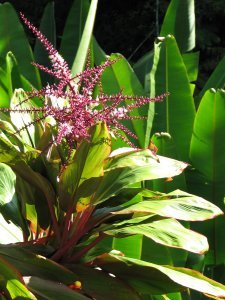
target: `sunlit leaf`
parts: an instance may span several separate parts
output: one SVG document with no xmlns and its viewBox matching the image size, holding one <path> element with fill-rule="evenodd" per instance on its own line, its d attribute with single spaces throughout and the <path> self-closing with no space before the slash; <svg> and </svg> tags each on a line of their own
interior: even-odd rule
<svg viewBox="0 0 225 300">
<path fill-rule="evenodd" d="M 186 250 L 196 253 L 203 253 L 207 251 L 209 246 L 206 237 L 203 236 L 182 226 L 179 222 L 173 219 L 161 219 L 163 220 L 152 221 L 151 223 L 143 224 L 135 224 L 119 228 L 117 229 L 107 230 L 103 232 L 108 235 L 112 235 L 117 237 L 121 237 L 129 235 L 141 234 L 147 237 L 152 239 L 156 242 L 170 247 L 180 248 Z M 135 217 L 133 222 L 135 223 Z M 132 220 L 129 221 L 132 223 Z"/>
<path fill-rule="evenodd" d="M 178 268 L 167 266 L 162 266 L 139 260 L 120 256 L 104 254 L 93 261 L 105 271 L 113 274 L 117 277 L 125 281 L 141 294 L 164 294 L 181 290 L 185 290 L 185 287 L 193 289 L 212 296 L 224 298 L 225 296 L 225 286 L 215 281 L 204 276 L 199 272 L 183 268 Z"/>
<path fill-rule="evenodd" d="M 33 299 L 33 300 L 37 299 L 26 287 L 21 276 L 15 268 L 4 259 L 0 256 L 0 267 L 1 271 L 0 276 L 0 286 L 1 290 L 8 292 L 11 298 L 9 299 Z"/>
<path fill-rule="evenodd" d="M 191 221 L 201 221 L 213 218 L 219 215 L 223 214 L 222 210 L 210 202 L 205 200 L 200 197 L 179 191 L 175 191 L 166 195 L 162 196 L 162 199 L 156 200 L 149 199 L 130 206 L 126 208 L 116 212 L 112 212 L 112 214 L 120 214 L 143 213 L 154 213 L 160 215 L 164 217 L 169 217 L 182 220 Z"/>
</svg>

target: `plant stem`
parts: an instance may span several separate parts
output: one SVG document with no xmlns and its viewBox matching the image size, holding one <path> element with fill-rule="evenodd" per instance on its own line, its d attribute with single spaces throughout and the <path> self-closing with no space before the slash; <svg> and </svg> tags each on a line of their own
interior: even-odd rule
<svg viewBox="0 0 225 300">
<path fill-rule="evenodd" d="M 85 233 L 84 231 L 84 227 L 86 224 L 93 210 L 93 207 L 91 206 L 90 205 L 87 209 L 82 212 L 82 214 L 77 214 L 77 218 L 76 217 L 75 222 L 77 222 L 77 229 L 74 233 L 70 240 L 63 246 L 56 251 L 55 253 L 51 258 L 51 259 L 56 261 L 60 259 L 71 247 L 76 245 L 76 244 L 83 235 Z"/>
<path fill-rule="evenodd" d="M 62 237 L 60 244 L 60 248 L 61 247 L 63 246 L 65 241 L 67 240 L 69 232 L 69 222 L 70 224 L 72 214 L 74 209 L 73 204 L 68 210 L 66 213 L 65 221 L 64 226 Z"/>
<path fill-rule="evenodd" d="M 76 261 L 86 253 L 98 243 L 102 240 L 103 240 L 105 236 L 106 235 L 100 232 L 98 237 L 94 240 L 86 247 L 85 247 L 81 250 L 73 255 L 69 260 L 68 258 L 68 262 L 74 262 Z"/>
<path fill-rule="evenodd" d="M 51 216 L 52 224 L 54 229 L 55 235 L 56 233 L 56 237 L 59 243 L 60 240 L 60 232 L 56 216 L 55 212 L 54 207 L 51 202 L 52 201 L 47 198 L 47 204 L 48 202 L 49 211 Z"/>
</svg>

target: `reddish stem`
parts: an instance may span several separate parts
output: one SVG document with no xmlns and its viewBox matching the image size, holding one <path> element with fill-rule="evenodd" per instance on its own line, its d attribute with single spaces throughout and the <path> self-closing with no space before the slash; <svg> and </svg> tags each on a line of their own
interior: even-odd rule
<svg viewBox="0 0 225 300">
<path fill-rule="evenodd" d="M 72 213 L 73 215 L 74 206 L 72 205 L 68 210 L 66 213 L 65 221 L 64 226 L 62 237 L 60 244 L 60 249 L 63 246 L 65 241 L 67 240 L 69 232 L 69 226 L 71 219 Z"/>
<path fill-rule="evenodd" d="M 53 227 L 54 229 L 55 235 L 56 233 L 56 237 L 59 243 L 60 240 L 60 232 L 59 228 L 58 223 L 55 212 L 54 207 L 51 202 L 52 201 L 47 198 L 47 201 L 48 205 L 51 218 Z"/>
<path fill-rule="evenodd" d="M 98 237 L 93 241 L 86 247 L 85 247 L 80 251 L 76 253 L 72 256 L 70 257 L 72 258 L 68 259 L 68 262 L 74 262 L 78 260 L 80 258 L 91 249 L 98 243 L 102 240 L 103 240 L 105 236 L 106 235 L 100 232 Z"/>
<path fill-rule="evenodd" d="M 76 244 L 83 235 L 84 233 L 84 227 L 88 220 L 93 210 L 93 206 L 89 206 L 86 210 L 82 212 L 84 214 L 77 214 L 78 222 L 75 218 L 75 222 L 77 222 L 77 229 L 74 233 L 72 237 L 63 247 L 59 248 L 56 252 L 51 258 L 51 259 L 56 261 L 60 259 L 71 247 L 76 245 Z"/>
</svg>

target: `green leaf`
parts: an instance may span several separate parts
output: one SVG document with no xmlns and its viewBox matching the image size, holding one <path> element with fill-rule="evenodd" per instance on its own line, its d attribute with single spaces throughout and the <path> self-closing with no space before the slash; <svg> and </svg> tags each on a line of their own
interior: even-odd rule
<svg viewBox="0 0 225 300">
<path fill-rule="evenodd" d="M 21 276 L 16 269 L 0 256 L 0 289 L 5 291 L 5 292 L 9 294 L 11 300 L 12 299 L 33 299 L 33 300 L 37 299 L 25 286 Z"/>
<path fill-rule="evenodd" d="M 156 147 L 158 156 L 159 155 L 161 155 L 175 159 L 179 159 L 179 154 L 177 151 L 174 141 L 171 136 L 167 133 L 162 132 L 160 133 L 155 133 L 151 139 L 152 147 Z M 161 179 L 157 179 L 153 181 L 151 189 L 162 192 L 167 193 L 176 189 L 186 190 L 186 184 L 185 177 L 184 173 L 182 173 L 174 178 Z M 147 181 L 147 187 L 149 183 Z M 150 146 L 151 148 L 151 143 Z"/>
<path fill-rule="evenodd" d="M 107 297 L 107 300 L 122 300 L 127 299 L 132 300 L 136 300 L 140 299 L 139 295 L 135 291 L 134 289 L 121 280 L 100 270 L 80 265 L 70 265 L 70 269 L 77 273 L 79 277 L 82 284 L 82 289 L 87 295 L 91 295 L 94 298 L 100 300 L 105 300 Z"/>
<path fill-rule="evenodd" d="M 29 251 L 24 249 L 20 246 L 14 246 L 13 248 L 11 244 L 6 246 L 0 246 L 0 255 L 12 265 L 24 276 L 35 276 L 40 277 L 43 279 L 51 280 L 61 282 L 67 285 L 72 284 L 74 281 L 79 280 L 78 276 L 74 273 L 61 265 L 42 256 L 34 254 Z M 37 245 L 34 246 L 37 247 Z"/>
<path fill-rule="evenodd" d="M 191 165 L 197 170 L 190 170 L 188 178 L 189 185 L 193 192 L 202 195 L 221 208 L 224 209 L 224 177 L 225 159 L 224 155 L 225 147 L 225 117 L 224 113 L 225 95 L 225 90 L 220 90 L 216 91 L 212 89 L 207 91 L 203 97 L 198 109 L 194 125 L 194 128 L 191 142 L 190 153 Z M 218 264 L 224 262 L 224 257 L 225 245 L 223 237 L 223 229 L 225 225 L 225 219 L 224 216 L 203 225 L 197 224 L 198 229 L 208 236 L 211 250 L 208 257 L 209 264 Z"/>
<path fill-rule="evenodd" d="M 60 52 L 65 60 L 66 60 L 70 67 L 72 67 L 72 65 L 81 41 L 83 30 L 84 32 L 85 23 L 87 18 L 90 5 L 88 0 L 75 0 L 72 5 L 70 9 L 69 14 L 67 18 L 63 33 L 60 48 Z"/>
<path fill-rule="evenodd" d="M 164 36 L 171 34 L 175 36 L 181 52 L 186 52 L 192 50 L 195 46 L 195 19 L 194 0 L 172 0 L 167 10 L 161 29 L 159 36 Z"/>
<path fill-rule="evenodd" d="M 153 221 L 147 224 L 135 224 L 124 227 L 108 230 L 103 231 L 106 235 L 110 235 L 121 238 L 125 236 L 140 234 L 145 236 L 153 240 L 157 243 L 167 246 L 172 247 L 179 248 L 196 253 L 205 253 L 208 249 L 208 243 L 206 237 L 188 229 L 184 227 L 177 221 L 173 219 L 163 219 L 161 220 Z M 131 219 L 130 223 L 135 222 L 135 217 L 133 222 Z M 119 226 L 120 222 L 116 225 Z"/>
<path fill-rule="evenodd" d="M 85 25 L 79 45 L 74 62 L 73 62 L 71 71 L 73 75 L 75 75 L 83 71 L 85 64 L 86 59 L 92 35 L 97 7 L 98 1 L 99 0 L 92 0 L 90 6 L 90 7 L 86 21 Z"/>
<path fill-rule="evenodd" d="M 66 300 L 64 299 L 73 300 L 86 300 L 90 299 L 88 296 L 88 298 L 80 293 L 71 289 L 59 282 L 56 282 L 32 276 L 33 277 L 25 277 L 24 279 L 28 287 L 34 294 L 38 296 L 38 299 L 49 299 Z"/>
<path fill-rule="evenodd" d="M 122 90 L 124 95 L 137 96 L 145 96 L 146 94 L 142 86 L 130 65 L 125 58 L 118 54 L 112 54 L 110 57 L 111 60 L 115 60 L 119 58 L 119 60 L 111 66 L 107 68 L 104 72 L 102 76 L 102 86 L 104 93 L 111 95 L 119 92 Z M 143 148 L 144 146 L 145 135 L 146 127 L 146 120 L 127 120 L 123 122 L 125 126 L 129 129 L 135 134 L 136 134 L 139 140 L 131 139 L 133 143 L 139 147 Z M 141 107 L 133 110 L 130 113 L 131 116 L 146 116 L 146 105 Z"/>
<path fill-rule="evenodd" d="M 31 113 L 10 112 L 10 115 L 13 125 L 18 129 L 16 130 L 20 130 L 19 133 L 24 143 L 24 144 L 28 144 L 29 146 L 34 147 L 35 143 L 35 125 L 33 124 L 34 118 Z M 26 94 L 23 89 L 16 89 L 13 94 L 10 107 L 12 109 L 18 109 L 18 105 L 20 110 L 21 109 L 28 109 L 32 107 L 32 106 L 31 102 L 23 101 L 29 97 Z"/>
<path fill-rule="evenodd" d="M 224 89 L 225 85 L 225 74 L 224 70 L 225 66 L 225 57 L 223 57 L 219 64 L 218 64 L 204 86 L 199 95 L 197 98 L 202 98 L 206 91 L 211 88 L 220 89 L 220 88 Z"/>
<path fill-rule="evenodd" d="M 120 251 L 129 257 L 140 259 L 142 255 L 142 250 L 143 236 L 141 235 L 134 235 L 136 236 L 131 236 L 120 239 L 121 238 L 113 238 L 112 249 L 116 249 Z"/>
<path fill-rule="evenodd" d="M 188 76 L 190 82 L 196 81 L 198 76 L 198 72 L 199 58 L 199 52 L 193 52 L 191 53 L 187 53 L 182 55 L 183 61 L 186 67 L 187 72 Z"/>
<path fill-rule="evenodd" d="M 150 94 L 150 82 L 149 84 L 150 78 L 150 72 L 152 68 L 153 63 L 153 59 L 154 55 L 153 51 L 149 51 L 151 52 L 148 52 L 136 62 L 133 66 L 133 68 L 136 74 L 144 88 L 147 94 Z"/>
<path fill-rule="evenodd" d="M 10 105 L 10 100 L 13 94 L 13 91 L 17 88 L 22 88 L 25 90 L 30 90 L 32 86 L 32 84 L 20 73 L 18 64 L 16 59 L 12 52 L 9 51 L 6 55 L 3 66 L 0 70 L 0 84 L 3 93 L 1 99 L 2 99 L 1 103 L 1 107 L 9 107 Z"/>
<path fill-rule="evenodd" d="M 192 95 L 192 92 L 186 68 L 174 37 L 168 36 L 157 41 L 155 45 L 155 53 L 153 70 L 151 76 L 151 92 L 157 95 L 167 92 L 170 93 L 162 103 L 155 103 L 155 115 L 152 133 L 161 132 L 166 132 L 170 134 L 174 141 L 177 151 L 180 155 L 180 159 L 188 162 L 188 155 L 190 142 L 195 114 L 195 107 Z"/>
<path fill-rule="evenodd" d="M 107 56 L 103 49 L 101 48 L 96 39 L 93 35 L 92 38 L 92 47 L 93 51 L 94 59 L 95 64 L 99 65 L 104 62 L 107 58 Z"/>
<path fill-rule="evenodd" d="M 50 43 L 54 46 L 56 45 L 55 19 L 54 12 L 54 2 L 49 2 L 46 6 L 43 13 L 41 21 L 39 30 L 45 35 Z M 40 64 L 45 66 L 46 67 L 50 67 L 51 65 L 48 55 L 41 42 L 37 39 L 36 38 L 34 49 L 34 56 L 36 61 Z M 42 85 L 53 82 L 52 76 L 51 76 L 45 72 L 41 72 Z"/>
<path fill-rule="evenodd" d="M 20 204 L 19 204 L 17 196 L 15 192 L 15 187 L 16 177 L 15 173 L 11 170 L 11 168 L 4 164 L 0 163 L 0 211 L 4 218 L 9 221 L 12 222 L 24 230 L 27 230 L 27 228 L 24 220 L 20 210 Z M 17 241 L 21 241 L 22 237 L 21 238 L 22 235 L 21 230 L 15 229 L 14 227 L 14 230 L 18 233 L 16 234 L 20 233 L 18 236 Z M 11 228 L 11 233 L 15 238 L 15 233 L 14 233 Z M 3 235 L 3 231 L 0 237 L 4 239 Z M 2 222 L 0 226 L 3 226 Z M 7 229 L 10 231 L 10 228 Z M 9 243 L 11 242 L 9 239 Z M 9 227 L 11 226 L 10 224 Z"/>
<path fill-rule="evenodd" d="M 16 161 L 21 159 L 21 153 L 17 150 L 16 146 L 11 143 L 11 142 L 3 132 L 0 132 L 0 162 L 2 162 L 7 164 L 12 163 L 12 164 L 16 163 Z"/>
<path fill-rule="evenodd" d="M 133 151 L 126 155 L 119 155 L 112 157 L 110 162 L 106 167 L 104 177 L 99 185 L 93 200 L 95 204 L 100 203 L 113 196 L 118 194 L 122 189 L 127 187 L 132 184 L 146 180 L 150 180 L 160 178 L 171 177 L 180 174 L 187 165 L 185 163 L 164 157 L 161 156 L 155 157 L 150 150 L 147 149 L 142 151 L 139 150 Z"/>
<path fill-rule="evenodd" d="M 17 226 L 9 221 L 6 221 L 6 220 L 1 213 L 0 216 L 0 228 L 1 232 L 0 243 L 3 244 L 7 244 L 11 243 L 22 242 L 23 240 L 23 233 L 21 229 Z"/>
<path fill-rule="evenodd" d="M 55 215 L 54 207 L 56 199 L 55 192 L 52 186 L 48 180 L 39 173 L 32 170 L 32 168 L 23 161 L 21 161 L 12 166 L 13 171 L 32 186 L 34 187 L 36 192 L 35 199 L 37 199 L 35 205 L 39 220 L 39 224 L 43 229 L 48 227 L 51 221 L 50 216 Z M 57 230 L 56 227 L 53 229 Z"/>
<path fill-rule="evenodd" d="M 117 211 L 111 213 L 117 215 L 124 214 L 128 214 L 137 213 L 148 214 L 150 213 L 157 214 L 164 217 L 169 217 L 181 220 L 192 221 L 201 221 L 213 218 L 219 215 L 223 214 L 222 210 L 210 202 L 205 200 L 200 197 L 186 193 L 185 193 L 178 190 L 173 192 L 166 195 L 162 196 L 160 200 L 146 200 Z"/>
<path fill-rule="evenodd" d="M 187 287 L 215 297 L 225 297 L 225 286 L 204 276 L 199 272 L 183 268 L 178 268 L 167 266 L 163 266 L 121 256 L 107 254 L 103 254 L 94 260 L 93 263 L 97 265 L 107 272 L 113 274 L 130 285 L 141 294 L 153 295 L 156 294 L 165 294 L 177 291 L 183 290 Z"/>
<path fill-rule="evenodd" d="M 40 88 L 40 77 L 38 71 L 35 67 L 30 64 L 34 59 L 29 43 L 25 35 L 24 31 L 16 13 L 13 7 L 10 3 L 0 4 L 0 18 L 2 21 L 2 25 L 0 29 L 0 57 L 5 57 L 8 51 L 12 51 L 17 59 L 20 63 L 18 67 L 20 71 L 36 88 Z"/>
<path fill-rule="evenodd" d="M 205 94 L 199 106 L 195 120 L 190 150 L 190 158 L 192 163 L 207 179 L 211 181 L 216 182 L 224 181 L 225 157 L 224 155 L 225 151 L 225 116 L 224 112 L 225 100 L 225 90 L 219 90 L 217 91 L 213 90 L 208 90 Z"/>
<path fill-rule="evenodd" d="M 88 179 L 93 177 L 94 183 L 93 188 L 96 189 L 97 188 L 96 183 L 98 184 L 98 177 L 101 177 L 103 173 L 103 165 L 106 158 L 108 157 L 111 150 L 110 139 L 109 133 L 105 124 L 106 123 L 101 123 L 93 127 L 91 133 L 90 141 L 83 141 L 76 151 L 73 161 L 68 165 L 62 173 L 60 177 L 59 194 L 59 202 L 62 209 L 66 211 L 72 205 L 76 204 L 80 197 L 86 198 L 91 195 L 85 191 L 89 191 L 90 186 L 90 182 Z M 78 196 L 76 193 L 79 186 L 81 186 Z M 90 201 L 87 198 L 86 204 L 88 205 Z"/>
</svg>

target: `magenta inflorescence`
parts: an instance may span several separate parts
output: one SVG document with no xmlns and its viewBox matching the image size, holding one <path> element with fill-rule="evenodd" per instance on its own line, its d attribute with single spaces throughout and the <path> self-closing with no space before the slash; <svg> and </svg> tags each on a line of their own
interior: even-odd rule
<svg viewBox="0 0 225 300">
<path fill-rule="evenodd" d="M 119 120 L 133 119 L 137 118 L 128 114 L 134 109 L 144 105 L 152 101 L 162 101 L 165 96 L 164 94 L 154 98 L 139 96 L 131 96 L 123 95 L 122 91 L 114 95 L 109 95 L 105 94 L 100 90 L 97 96 L 93 97 L 94 91 L 97 86 L 101 86 L 101 77 L 105 69 L 113 64 L 119 59 L 113 60 L 107 59 L 103 64 L 93 67 L 88 66 L 85 70 L 76 76 L 72 76 L 71 72 L 67 63 L 53 46 L 41 32 L 31 24 L 23 14 L 20 14 L 23 21 L 40 41 L 48 52 L 52 67 L 51 69 L 37 63 L 32 63 L 41 70 L 53 76 L 57 79 L 57 83 L 47 86 L 40 90 L 34 90 L 29 93 L 29 99 L 25 100 L 24 102 L 34 97 L 40 97 L 43 101 L 43 107 L 26 110 L 27 109 L 14 108 L 13 111 L 22 113 L 40 112 L 41 116 L 36 120 L 39 121 L 49 116 L 53 117 L 57 125 L 57 135 L 54 141 L 59 145 L 64 138 L 70 147 L 75 142 L 79 142 L 84 139 L 88 139 L 89 135 L 89 129 L 99 122 L 105 122 L 109 128 L 116 134 L 121 137 L 121 131 L 127 135 L 136 138 L 136 135 L 123 125 Z M 124 105 L 127 100 L 130 104 Z M 12 111 L 9 109 L 4 111 Z"/>
</svg>

